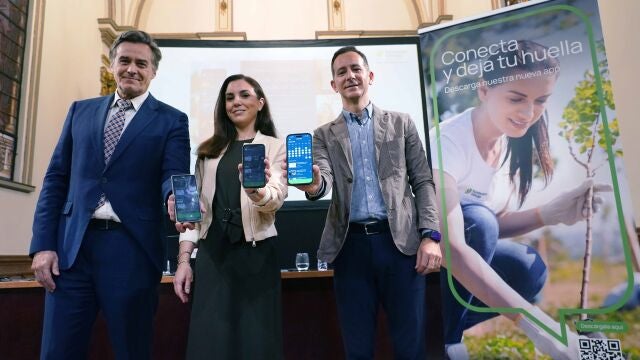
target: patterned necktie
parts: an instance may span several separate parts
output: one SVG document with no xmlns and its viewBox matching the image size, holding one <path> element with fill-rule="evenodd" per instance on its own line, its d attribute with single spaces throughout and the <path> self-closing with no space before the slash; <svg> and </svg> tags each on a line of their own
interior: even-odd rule
<svg viewBox="0 0 640 360">
<path fill-rule="evenodd" d="M 118 109 L 111 117 L 104 131 L 104 155 L 105 165 L 108 163 L 120 138 L 125 122 L 125 111 L 132 107 L 131 101 L 129 100 L 118 99 L 116 103 Z"/>
<path fill-rule="evenodd" d="M 116 103 L 118 110 L 111 116 L 107 125 L 104 130 L 104 157 L 105 165 L 108 163 L 121 136 L 125 121 L 125 112 L 133 106 L 130 100 L 118 99 Z M 106 201 L 106 195 L 103 193 L 100 198 L 96 209 L 101 207 Z"/>
<path fill-rule="evenodd" d="M 349 113 L 352 121 L 358 122 L 357 123 L 358 125 L 362 125 L 363 121 L 363 119 L 359 118 L 357 114 L 351 113 Z"/>
</svg>

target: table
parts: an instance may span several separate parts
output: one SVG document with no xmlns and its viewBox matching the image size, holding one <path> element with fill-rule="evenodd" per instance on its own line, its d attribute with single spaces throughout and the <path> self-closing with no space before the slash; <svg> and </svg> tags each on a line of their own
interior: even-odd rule
<svg viewBox="0 0 640 360">
<path fill-rule="evenodd" d="M 285 359 L 340 359 L 344 358 L 333 288 L 333 271 L 282 271 L 283 328 L 283 342 Z M 0 359 L 25 360 L 37 359 L 39 355 L 44 304 L 44 291 L 36 281 L 12 281 L 0 283 Z M 153 359 L 181 360 L 185 353 L 190 312 L 190 305 L 181 303 L 173 291 L 172 276 L 163 276 L 159 289 L 159 305 L 156 317 L 153 351 Z M 114 358 L 108 339 L 106 322 L 99 316 L 94 327 L 90 345 L 89 358 L 97 360 Z M 377 359 L 392 359 L 392 349 L 383 312 L 379 314 L 375 354 Z M 442 348 L 441 335 L 431 331 L 427 339 L 430 358 L 438 359 L 442 353 L 433 350 Z M 436 317 L 439 315 L 439 307 L 427 306 Z M 437 285 L 428 285 L 428 292 L 438 291 Z M 430 325 L 430 329 L 439 328 Z"/>
</svg>

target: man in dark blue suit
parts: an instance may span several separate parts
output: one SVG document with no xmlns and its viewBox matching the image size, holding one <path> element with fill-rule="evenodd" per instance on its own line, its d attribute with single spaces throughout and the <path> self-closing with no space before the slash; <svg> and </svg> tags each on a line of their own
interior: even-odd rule
<svg viewBox="0 0 640 360">
<path fill-rule="evenodd" d="M 45 177 L 35 213 L 30 254 L 33 258 L 32 268 L 38 281 L 46 290 L 41 359 L 82 359 L 87 357 L 90 335 L 98 311 L 102 311 L 107 323 L 110 339 L 117 359 L 149 359 L 151 355 L 152 324 L 158 301 L 157 289 L 161 275 L 164 255 L 163 236 L 163 203 L 171 192 L 170 175 L 189 172 L 189 140 L 187 118 L 185 114 L 153 98 L 148 91 L 149 83 L 155 76 L 161 56 L 159 48 L 147 33 L 140 31 L 129 31 L 119 35 L 110 49 L 111 70 L 118 86 L 114 95 L 74 102 L 69 111 Z"/>
</svg>

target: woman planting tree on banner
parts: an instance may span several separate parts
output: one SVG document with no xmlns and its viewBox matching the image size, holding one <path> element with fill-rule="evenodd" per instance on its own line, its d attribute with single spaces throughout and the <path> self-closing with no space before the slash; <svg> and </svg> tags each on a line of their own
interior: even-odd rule
<svg viewBox="0 0 640 360">
<path fill-rule="evenodd" d="M 449 243 L 450 259 L 447 269 L 452 272 L 456 291 L 464 301 L 475 306 L 499 308 L 522 308 L 559 334 L 560 325 L 534 305 L 546 281 L 547 268 L 539 254 L 531 247 L 511 241 L 498 239 L 521 235 L 546 225 L 564 224 L 571 225 L 586 218 L 586 199 L 592 188 L 592 209 L 597 210 L 602 200 L 597 193 L 611 190 L 609 185 L 594 185 L 591 179 L 534 209 L 495 212 L 491 209 L 492 185 L 500 168 L 508 169 L 509 182 L 518 192 L 518 203 L 521 207 L 531 188 L 536 164 L 547 184 L 553 173 L 553 162 L 549 153 L 548 123 L 545 110 L 547 101 L 554 90 L 560 65 L 556 58 L 544 55 L 546 48 L 534 42 L 517 40 L 517 48 L 491 56 L 487 60 L 499 63 L 497 57 L 513 59 L 513 65 L 486 72 L 477 92 L 480 103 L 477 107 L 471 108 L 440 124 L 440 144 L 443 166 L 441 170 L 437 161 L 433 162 L 436 189 L 443 192 L 446 200 L 446 209 L 441 209 L 441 217 L 446 216 Z M 465 346 L 461 343 L 463 330 L 499 314 L 495 313 L 470 311 L 456 300 L 449 286 L 446 271 L 442 271 L 442 279 L 446 350 L 450 359 L 468 358 Z M 524 315 L 515 313 L 503 314 L 517 323 L 539 349 L 557 359 L 578 359 L 577 335 L 569 332 L 569 347 L 562 344 Z M 436 155 L 438 150 L 436 141 L 431 141 L 431 153 Z M 431 132 L 431 140 L 436 138 L 435 127 Z"/>
</svg>

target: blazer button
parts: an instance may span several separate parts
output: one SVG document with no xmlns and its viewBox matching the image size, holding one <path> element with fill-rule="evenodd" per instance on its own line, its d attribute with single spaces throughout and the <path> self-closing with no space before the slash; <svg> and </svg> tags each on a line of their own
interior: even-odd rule
<svg viewBox="0 0 640 360">
<path fill-rule="evenodd" d="M 348 183 L 352 183 L 353 181 L 354 180 L 350 177 L 348 177 L 347 180 Z"/>
<path fill-rule="evenodd" d="M 102 184 L 106 184 L 108 181 L 106 177 L 102 177 L 104 178 L 101 178 L 101 182 Z"/>
</svg>

